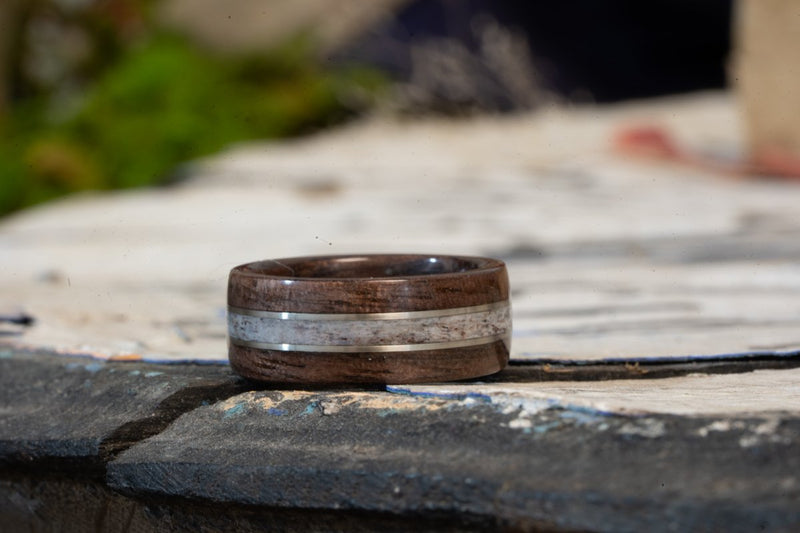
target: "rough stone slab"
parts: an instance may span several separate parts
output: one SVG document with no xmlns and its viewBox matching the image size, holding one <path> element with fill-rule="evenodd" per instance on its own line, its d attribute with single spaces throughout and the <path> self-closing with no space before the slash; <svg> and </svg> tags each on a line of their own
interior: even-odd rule
<svg viewBox="0 0 800 533">
<path fill-rule="evenodd" d="M 796 504 L 800 495 L 800 420 L 786 415 L 732 419 L 724 417 L 621 416 L 590 409 L 563 408 L 542 400 L 502 399 L 481 395 L 402 395 L 374 392 L 253 391 L 183 415 L 165 431 L 128 449 L 107 467 L 109 485 L 135 496 L 179 496 L 195 500 L 290 508 L 333 509 L 397 513 L 442 513 L 492 517 L 500 523 L 520 527 L 602 531 L 749 530 L 761 528 L 787 531 L 800 526 L 800 512 Z"/>
<path fill-rule="evenodd" d="M 413 523 L 413 531 L 454 532 L 495 530 L 498 521 L 490 518 L 465 515 L 453 516 L 418 515 L 406 516 L 387 513 L 375 513 L 276 508 L 259 508 L 226 504 L 199 503 L 180 500 L 143 500 L 126 497 L 99 483 L 86 480 L 13 478 L 8 480 L 0 478 L 0 523 L 4 532 L 33 531 L 57 531 L 65 533 L 95 531 L 107 533 L 214 532 L 258 533 L 268 531 L 307 533 L 314 532 L 408 532 Z"/>
<path fill-rule="evenodd" d="M 0 308 L 20 307 L 36 319 L 34 326 L 4 332 L 1 343 L 19 347 L 45 347 L 100 357 L 133 356 L 146 360 L 225 360 L 225 281 L 231 266 L 270 257 L 333 253 L 409 252 L 493 255 L 509 260 L 515 332 L 511 359 L 579 361 L 798 352 L 800 315 L 793 311 L 800 288 L 797 183 L 735 179 L 696 169 L 625 160 L 608 149 L 617 129 L 630 123 L 663 124 L 696 149 L 737 154 L 743 142 L 734 99 L 722 93 L 616 106 L 557 109 L 513 117 L 393 122 L 384 118 L 293 141 L 244 145 L 194 165 L 187 181 L 175 187 L 79 196 L 16 214 L 0 225 Z"/>
<path fill-rule="evenodd" d="M 93 359 L 37 354 L 16 354 L 5 351 L 0 353 L 0 472 L 5 469 L 37 469 L 47 473 L 67 470 L 95 475 L 102 471 L 103 464 L 110 456 L 134 442 L 162 429 L 174 418 L 204 401 L 211 402 L 232 394 L 240 388 L 240 382 L 225 366 L 161 365 L 97 361 Z"/>
<path fill-rule="evenodd" d="M 388 389 L 394 392 L 417 395 L 484 395 L 498 401 L 523 401 L 542 402 L 575 408 L 585 408 L 612 413 L 644 415 L 660 414 L 733 417 L 754 416 L 797 416 L 800 412 L 800 368 L 764 369 L 748 371 L 748 362 L 739 362 L 740 373 L 713 374 L 714 368 L 698 368 L 695 373 L 687 366 L 683 376 L 657 378 L 649 377 L 651 366 L 628 366 L 631 375 L 639 374 L 636 379 L 626 379 L 622 376 L 583 382 L 571 381 L 568 374 L 559 382 L 531 379 L 514 382 L 504 381 L 502 375 L 498 375 L 495 383 L 479 383 L 389 386 Z M 602 378 L 601 369 L 596 369 L 596 378 Z"/>
</svg>

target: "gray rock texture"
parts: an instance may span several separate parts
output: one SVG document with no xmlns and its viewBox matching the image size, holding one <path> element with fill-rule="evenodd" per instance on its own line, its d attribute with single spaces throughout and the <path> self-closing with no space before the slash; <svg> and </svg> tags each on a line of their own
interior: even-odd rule
<svg viewBox="0 0 800 533">
<path fill-rule="evenodd" d="M 665 416 L 615 416 L 592 410 L 497 402 L 483 396 L 396 395 L 383 392 L 350 392 L 258 391 L 246 393 L 184 415 L 164 432 L 130 448 L 108 466 L 109 485 L 132 495 L 165 498 L 179 496 L 195 500 L 283 508 L 334 509 L 412 515 L 483 516 L 497 526 L 603 531 L 750 530 L 766 525 L 778 530 L 800 526 L 800 513 L 796 506 L 800 485 L 792 472 L 799 466 L 800 420 L 792 418 L 748 418 L 726 423 L 714 419 Z"/>
<path fill-rule="evenodd" d="M 0 362 L 0 468 L 67 471 L 102 476 L 104 464 L 110 456 L 134 442 L 161 430 L 180 414 L 200 404 L 233 394 L 239 388 L 239 381 L 227 367 L 219 365 L 193 366 L 148 365 L 140 363 L 106 362 L 92 359 L 40 354 L 21 355 L 5 352 Z"/>
<path fill-rule="evenodd" d="M 263 531 L 403 531 L 412 526 L 424 531 L 471 530 L 553 531 L 796 530 L 799 526 L 800 417 L 792 411 L 683 416 L 654 412 L 614 412 L 508 391 L 535 380 L 562 380 L 552 386 L 590 390 L 594 378 L 629 389 L 636 381 L 645 389 L 702 371 L 745 378 L 750 370 L 784 362 L 754 361 L 751 369 L 740 359 L 725 363 L 644 364 L 636 368 L 565 367 L 518 363 L 484 384 L 325 390 L 254 390 L 223 366 L 163 365 L 5 352 L 0 361 L 0 523 L 9 530 L 116 531 Z M 503 383 L 507 393 L 491 392 Z"/>
</svg>

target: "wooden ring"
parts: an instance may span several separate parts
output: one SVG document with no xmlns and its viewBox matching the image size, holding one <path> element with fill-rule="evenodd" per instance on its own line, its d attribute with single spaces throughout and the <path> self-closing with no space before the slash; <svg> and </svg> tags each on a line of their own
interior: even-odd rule
<svg viewBox="0 0 800 533">
<path fill-rule="evenodd" d="M 362 255 L 354 256 L 322 256 L 260 261 L 235 267 L 230 273 L 228 287 L 229 360 L 234 371 L 249 379 L 268 382 L 318 384 L 345 383 L 411 383 L 467 379 L 495 373 L 505 367 L 509 358 L 511 326 L 508 275 L 503 261 L 482 257 L 414 255 Z"/>
</svg>

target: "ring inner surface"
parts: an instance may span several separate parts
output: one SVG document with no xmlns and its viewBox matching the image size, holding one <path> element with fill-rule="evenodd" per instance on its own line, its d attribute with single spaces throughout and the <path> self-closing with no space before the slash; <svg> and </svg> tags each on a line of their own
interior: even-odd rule
<svg viewBox="0 0 800 533">
<path fill-rule="evenodd" d="M 422 276 L 429 275 L 465 273 L 492 266 L 491 261 L 480 258 L 463 258 L 451 256 L 429 256 L 386 255 L 382 256 L 361 256 L 314 258 L 303 258 L 287 260 L 266 260 L 247 265 L 246 270 L 255 274 L 288 278 L 363 279 Z"/>
</svg>

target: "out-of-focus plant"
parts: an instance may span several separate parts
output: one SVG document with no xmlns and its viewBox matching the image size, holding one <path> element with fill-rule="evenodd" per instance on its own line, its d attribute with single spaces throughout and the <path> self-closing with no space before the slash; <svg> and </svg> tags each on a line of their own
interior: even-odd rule
<svg viewBox="0 0 800 533">
<path fill-rule="evenodd" d="M 56 84 L 37 88 L 28 84 L 0 120 L 0 214 L 78 190 L 119 188 L 158 184 L 169 180 L 174 169 L 182 162 L 220 150 L 231 143 L 248 139 L 288 136 L 336 123 L 367 107 L 383 85 L 380 76 L 364 69 L 324 69 L 312 56 L 305 40 L 297 39 L 267 53 L 243 57 L 219 56 L 198 49 L 180 37 L 151 31 L 140 33 L 129 42 L 117 41 L 93 68 L 81 70 L 81 87 L 70 93 Z M 103 40 L 109 37 L 102 23 L 97 31 Z"/>
</svg>

